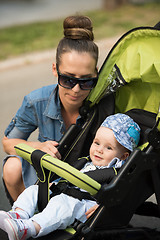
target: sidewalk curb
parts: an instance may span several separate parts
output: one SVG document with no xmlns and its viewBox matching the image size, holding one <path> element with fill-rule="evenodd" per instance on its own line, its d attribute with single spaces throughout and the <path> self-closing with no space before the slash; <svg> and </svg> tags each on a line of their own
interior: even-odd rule
<svg viewBox="0 0 160 240">
<path fill-rule="evenodd" d="M 10 59 L 7 59 L 3 61 L 0 61 L 0 72 L 3 71 L 14 68 L 21 67 L 25 65 L 38 63 L 43 61 L 50 60 L 52 61 L 56 54 L 56 49 L 50 49 L 45 51 L 32 53 L 24 55 L 22 55 L 18 57 Z M 100 54 L 105 48 L 106 54 L 116 42 L 118 38 L 117 36 L 115 37 L 113 37 L 105 39 L 100 40 L 96 42 L 99 47 Z"/>
<path fill-rule="evenodd" d="M 56 50 L 50 49 L 52 50 L 50 50 L 39 52 L 32 53 L 20 56 L 15 58 L 9 59 L 3 60 L 5 61 L 0 61 L 0 72 L 2 71 L 6 71 L 6 70 L 14 68 L 21 67 L 25 65 L 31 64 L 38 63 L 42 61 L 48 60 L 54 58 L 52 57 L 56 54 Z"/>
</svg>

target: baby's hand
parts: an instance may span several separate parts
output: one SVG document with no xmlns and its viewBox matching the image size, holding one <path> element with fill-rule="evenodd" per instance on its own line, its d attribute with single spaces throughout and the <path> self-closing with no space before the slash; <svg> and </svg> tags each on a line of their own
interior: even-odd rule
<svg viewBox="0 0 160 240">
<path fill-rule="evenodd" d="M 98 207 L 100 205 L 97 204 L 95 205 L 88 210 L 85 214 L 87 218 L 88 219 L 94 212 Z"/>
</svg>

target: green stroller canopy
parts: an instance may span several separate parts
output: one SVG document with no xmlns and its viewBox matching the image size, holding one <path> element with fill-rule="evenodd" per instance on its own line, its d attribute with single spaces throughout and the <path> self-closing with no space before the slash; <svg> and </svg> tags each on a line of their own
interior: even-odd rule
<svg viewBox="0 0 160 240">
<path fill-rule="evenodd" d="M 99 102 L 103 95 L 107 94 L 111 92 L 115 92 L 115 99 L 116 101 L 115 106 L 116 112 L 122 112 L 122 113 L 134 108 L 143 109 L 157 114 L 159 111 L 159 106 L 160 102 L 159 98 L 160 94 L 160 53 L 159 49 L 160 43 L 160 31 L 154 28 L 148 27 L 140 27 L 132 30 L 122 36 L 119 40 L 114 46 L 107 57 L 103 65 L 100 70 L 98 82 L 95 88 L 91 92 L 87 100 L 89 101 L 91 106 Z"/>
</svg>

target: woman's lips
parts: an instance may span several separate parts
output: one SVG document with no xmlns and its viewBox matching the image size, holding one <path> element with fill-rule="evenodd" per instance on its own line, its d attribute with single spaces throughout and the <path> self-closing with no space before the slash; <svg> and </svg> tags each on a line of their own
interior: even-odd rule
<svg viewBox="0 0 160 240">
<path fill-rule="evenodd" d="M 74 101 L 79 99 L 81 97 L 79 96 L 75 96 L 69 95 L 70 99 L 74 100 Z"/>
</svg>

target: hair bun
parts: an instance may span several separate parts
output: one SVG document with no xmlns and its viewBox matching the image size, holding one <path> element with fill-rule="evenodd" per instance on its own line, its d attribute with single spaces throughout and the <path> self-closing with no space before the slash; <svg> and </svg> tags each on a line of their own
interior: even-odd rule
<svg viewBox="0 0 160 240">
<path fill-rule="evenodd" d="M 76 39 L 84 39 L 93 41 L 94 40 L 94 36 L 92 30 L 92 23 L 91 21 L 88 17 L 84 16 L 68 16 L 64 21 L 63 27 L 64 29 L 64 36 L 65 38 Z"/>
</svg>

